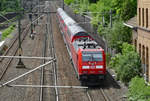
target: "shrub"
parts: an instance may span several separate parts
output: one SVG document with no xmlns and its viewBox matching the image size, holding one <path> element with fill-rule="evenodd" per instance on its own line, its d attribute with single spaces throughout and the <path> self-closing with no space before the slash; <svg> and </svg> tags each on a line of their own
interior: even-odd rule
<svg viewBox="0 0 150 101">
<path fill-rule="evenodd" d="M 128 100 L 131 101 L 150 101 L 150 86 L 147 86 L 145 83 L 144 79 L 139 77 L 136 77 L 132 79 L 129 86 L 129 91 L 127 97 L 128 95 Z"/>
<path fill-rule="evenodd" d="M 114 69 L 117 73 L 117 79 L 118 79 L 125 83 L 126 84 L 134 77 L 138 75 L 140 75 L 142 69 L 141 68 L 141 62 L 140 57 L 136 51 L 135 53 L 135 50 L 133 46 L 127 43 L 123 43 L 122 48 L 122 54 L 117 54 L 115 57 L 111 58 L 111 62 L 110 62 L 109 66 Z"/>
<path fill-rule="evenodd" d="M 15 26 L 13 25 L 11 25 L 11 26 L 7 28 L 7 29 L 2 32 L 2 40 L 3 40 L 14 30 Z"/>
<path fill-rule="evenodd" d="M 75 1 L 73 0 L 64 0 L 64 2 L 68 5 L 69 5 Z"/>
</svg>

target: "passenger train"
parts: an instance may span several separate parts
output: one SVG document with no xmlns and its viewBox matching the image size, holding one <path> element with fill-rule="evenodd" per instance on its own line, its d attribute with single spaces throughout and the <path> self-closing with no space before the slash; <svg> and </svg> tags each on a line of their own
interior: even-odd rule
<svg viewBox="0 0 150 101">
<path fill-rule="evenodd" d="M 106 75 L 106 65 L 105 54 L 104 49 L 101 48 L 87 32 L 81 27 L 80 27 L 78 23 L 77 23 L 69 16 L 67 14 L 62 8 L 58 8 L 57 11 L 57 16 L 59 24 L 59 26 L 63 36 L 65 42 L 69 53 L 73 63 L 74 68 L 76 72 L 78 78 L 81 82 L 83 84 L 93 84 L 93 85 L 101 83 L 99 82 L 104 79 Z"/>
</svg>

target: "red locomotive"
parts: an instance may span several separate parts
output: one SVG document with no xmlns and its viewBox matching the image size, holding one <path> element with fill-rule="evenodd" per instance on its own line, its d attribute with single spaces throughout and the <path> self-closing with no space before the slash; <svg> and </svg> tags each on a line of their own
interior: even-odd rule
<svg viewBox="0 0 150 101">
<path fill-rule="evenodd" d="M 57 15 L 59 23 L 59 26 L 61 31 L 69 53 L 73 63 L 75 71 L 76 71 L 78 79 L 83 83 L 92 82 L 92 83 L 96 81 L 97 82 L 93 84 L 99 83 L 99 80 L 101 80 L 105 78 L 106 72 L 106 63 L 104 50 L 99 46 L 98 45 L 88 33 L 81 27 L 69 16 L 66 13 L 63 9 L 59 8 L 57 10 Z"/>
</svg>

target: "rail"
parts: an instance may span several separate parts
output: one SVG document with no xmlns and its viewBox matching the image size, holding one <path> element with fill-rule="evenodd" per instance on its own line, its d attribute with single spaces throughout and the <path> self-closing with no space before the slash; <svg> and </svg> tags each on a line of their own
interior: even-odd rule
<svg viewBox="0 0 150 101">
<path fill-rule="evenodd" d="M 105 100 L 106 101 L 112 101 L 110 99 L 106 94 L 102 88 L 100 88 L 100 91 L 103 96 Z"/>
<path fill-rule="evenodd" d="M 40 96 L 39 101 L 43 101 L 43 90 L 44 92 L 42 85 L 44 85 L 44 68 L 41 68 L 41 82 L 40 86 L 41 84 L 40 92 Z M 44 43 L 43 48 L 43 57 L 46 57 L 46 51 L 47 53 L 46 49 L 47 51 L 46 45 L 47 47 L 47 25 L 46 27 L 46 31 L 44 35 L 44 41 L 43 45 Z M 43 64 L 45 64 L 46 60 L 45 62 L 45 58 L 43 61 Z"/>
<path fill-rule="evenodd" d="M 14 58 L 10 58 L 7 63 L 8 64 L 3 64 L 3 66 L 2 66 L 4 69 L 1 75 L 0 74 L 0 79 L 1 81 L 8 68 L 13 59 Z M 26 36 L 28 31 L 29 31 L 29 27 L 28 27 L 24 30 L 23 37 L 21 40 L 21 44 L 23 42 Z M 18 46 L 16 46 L 14 51 L 13 51 L 12 55 L 15 56 L 19 48 L 19 44 L 16 45 Z M 12 44 L 11 48 L 13 46 Z M 8 52 L 8 51 L 7 50 L 7 52 Z"/>
<path fill-rule="evenodd" d="M 53 35 L 53 31 L 52 28 L 53 30 L 52 23 L 51 19 L 52 21 L 51 16 L 52 15 L 48 14 L 49 18 L 48 21 L 51 23 L 49 24 L 48 25 L 50 29 L 49 32 L 51 40 L 50 44 L 51 42 L 52 54 L 51 52 L 52 56 L 52 57 L 56 58 L 55 48 L 54 45 Z M 55 61 L 52 65 L 53 65 L 54 77 L 54 86 L 56 86 L 57 86 L 57 80 L 58 82 L 57 77 L 58 79 L 57 74 L 57 66 Z M 55 87 L 56 99 L 56 101 L 60 101 L 59 100 L 58 88 Z"/>
</svg>

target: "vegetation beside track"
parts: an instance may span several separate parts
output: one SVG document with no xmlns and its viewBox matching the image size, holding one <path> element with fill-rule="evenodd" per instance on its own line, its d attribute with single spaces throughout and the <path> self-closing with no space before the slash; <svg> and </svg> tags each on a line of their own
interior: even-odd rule
<svg viewBox="0 0 150 101">
<path fill-rule="evenodd" d="M 145 84 L 145 80 L 144 79 L 139 77 L 136 77 L 132 79 L 130 83 L 128 97 L 128 101 L 150 101 L 150 86 L 148 86 Z"/>
<path fill-rule="evenodd" d="M 141 76 L 140 75 L 142 71 L 141 66 L 141 62 L 139 54 L 135 52 L 135 48 L 131 45 L 127 43 L 123 43 L 122 48 L 122 52 L 115 55 L 117 56 L 113 57 L 112 57 L 110 62 L 109 67 L 113 68 L 116 71 L 117 75 L 117 79 L 120 80 L 126 84 L 131 81 L 131 79 L 137 76 Z"/>
<path fill-rule="evenodd" d="M 1 14 L 5 15 L 6 14 L 8 13 L 6 12 L 15 12 L 20 9 L 21 9 L 20 6 L 20 0 L 1 0 L 0 3 L 0 10 Z"/>
<path fill-rule="evenodd" d="M 4 39 L 7 38 L 12 32 L 15 28 L 15 24 L 12 24 L 11 26 L 6 29 L 2 32 L 2 40 L 6 40 Z"/>
<path fill-rule="evenodd" d="M 0 14 L 4 16 L 9 12 L 15 12 L 19 10 L 21 10 L 20 4 L 20 0 L 11 0 L 13 1 L 9 0 L 1 0 L 0 3 Z M 11 24 L 11 25 L 9 26 L 11 27 L 9 27 L 2 32 L 2 40 L 3 40 L 7 37 L 8 37 L 9 34 L 14 30 L 15 26 L 14 22 L 13 24 L 12 24 L 11 23 L 17 19 L 17 17 L 15 17 L 13 18 L 8 21 L 6 21 L 0 24 L 0 27 L 2 27 L 6 26 L 10 24 Z"/>
</svg>

